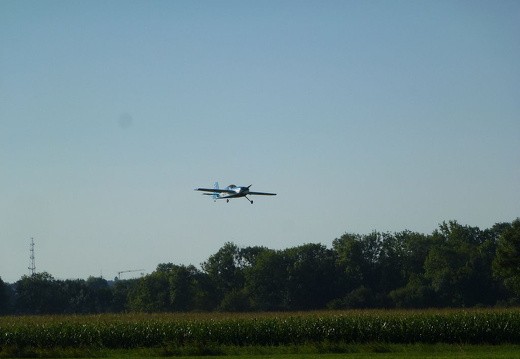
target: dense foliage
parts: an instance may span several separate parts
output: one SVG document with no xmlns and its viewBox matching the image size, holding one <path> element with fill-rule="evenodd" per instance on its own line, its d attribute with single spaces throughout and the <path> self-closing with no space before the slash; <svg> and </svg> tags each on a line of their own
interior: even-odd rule
<svg viewBox="0 0 520 359">
<path fill-rule="evenodd" d="M 11 286 L 0 279 L 0 314 L 81 314 L 135 312 L 245 311 L 286 311 L 324 309 L 379 308 L 410 308 L 500 306 L 515 305 L 520 294 L 520 271 L 520 218 L 510 223 L 499 223 L 486 230 L 460 224 L 455 221 L 444 222 L 430 235 L 407 231 L 392 233 L 374 232 L 364 235 L 346 233 L 333 241 L 331 249 L 321 244 L 312 243 L 282 250 L 275 250 L 263 247 L 239 247 L 233 243 L 227 243 L 198 268 L 170 263 L 159 264 L 154 272 L 139 279 L 110 281 L 92 277 L 86 280 L 58 280 L 45 272 L 23 277 Z"/>
<path fill-rule="evenodd" d="M 432 343 L 483 344 L 520 343 L 520 314 L 519 310 L 423 311 L 370 311 L 285 313 L 237 314 L 222 316 L 214 315 L 210 317 L 204 314 L 183 315 L 175 314 L 136 315 L 132 314 L 79 316 L 0 317 L 0 355 L 3 347 L 7 353 L 29 347 L 42 349 L 63 348 L 126 349 L 164 346 L 173 354 L 185 347 L 197 347 L 204 348 L 228 346 L 279 346 L 316 344 L 321 345 L 332 345 L 350 343 Z"/>
</svg>

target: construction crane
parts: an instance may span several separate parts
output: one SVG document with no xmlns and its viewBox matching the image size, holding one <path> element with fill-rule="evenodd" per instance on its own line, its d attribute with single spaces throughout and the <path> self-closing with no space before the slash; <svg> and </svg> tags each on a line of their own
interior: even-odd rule
<svg viewBox="0 0 520 359">
<path fill-rule="evenodd" d="M 129 270 L 119 271 L 118 274 L 118 279 L 121 279 L 121 275 L 122 273 L 137 272 L 143 272 L 146 270 L 144 269 L 137 269 L 133 270 Z M 141 273 L 142 276 L 145 273 Z"/>
</svg>

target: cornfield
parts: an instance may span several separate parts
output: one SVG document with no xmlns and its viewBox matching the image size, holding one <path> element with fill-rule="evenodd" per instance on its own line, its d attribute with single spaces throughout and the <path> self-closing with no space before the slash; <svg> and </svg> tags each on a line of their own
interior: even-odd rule
<svg viewBox="0 0 520 359">
<path fill-rule="evenodd" d="M 241 346 L 268 346 L 299 345 L 313 343 L 435 343 L 498 344 L 503 343 L 520 344 L 520 310 L 484 310 L 464 311 L 448 310 L 444 311 L 370 311 L 248 314 L 139 314 L 80 316 L 0 317 L 0 347 L 65 348 L 91 348 L 126 349 L 165 346 L 175 347 L 212 345 Z"/>
</svg>

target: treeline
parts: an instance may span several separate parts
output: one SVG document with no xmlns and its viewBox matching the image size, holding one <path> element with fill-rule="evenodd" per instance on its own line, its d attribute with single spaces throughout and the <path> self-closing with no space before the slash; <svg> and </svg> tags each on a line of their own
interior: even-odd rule
<svg viewBox="0 0 520 359">
<path fill-rule="evenodd" d="M 407 231 L 392 233 L 373 232 L 365 235 L 347 233 L 332 241 L 332 248 L 313 243 L 282 250 L 275 250 L 259 246 L 243 248 L 228 242 L 198 268 L 192 265 L 159 264 L 154 272 L 141 278 L 108 282 L 104 279 L 91 277 L 86 280 L 57 280 L 45 272 L 23 277 L 14 284 L 6 284 L 0 278 L 0 314 L 81 314 L 131 312 L 244 311 L 289 311 L 322 309 L 464 307 L 517 305 L 520 296 L 520 218 L 510 223 L 497 223 L 491 228 L 483 230 L 453 221 L 444 222 L 430 235 Z"/>
</svg>

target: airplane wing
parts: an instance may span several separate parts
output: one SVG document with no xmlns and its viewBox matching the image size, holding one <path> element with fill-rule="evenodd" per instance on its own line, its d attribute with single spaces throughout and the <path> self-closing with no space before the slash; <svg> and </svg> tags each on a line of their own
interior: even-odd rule
<svg viewBox="0 0 520 359">
<path fill-rule="evenodd" d="M 236 191 L 224 189 L 219 189 L 201 188 L 197 188 L 196 191 L 211 192 L 211 194 L 214 193 L 228 193 L 232 194 L 237 192 Z"/>
<path fill-rule="evenodd" d="M 272 196 L 276 195 L 276 193 L 272 193 L 258 192 L 251 192 L 251 191 L 247 194 L 250 195 L 261 195 Z"/>
</svg>

